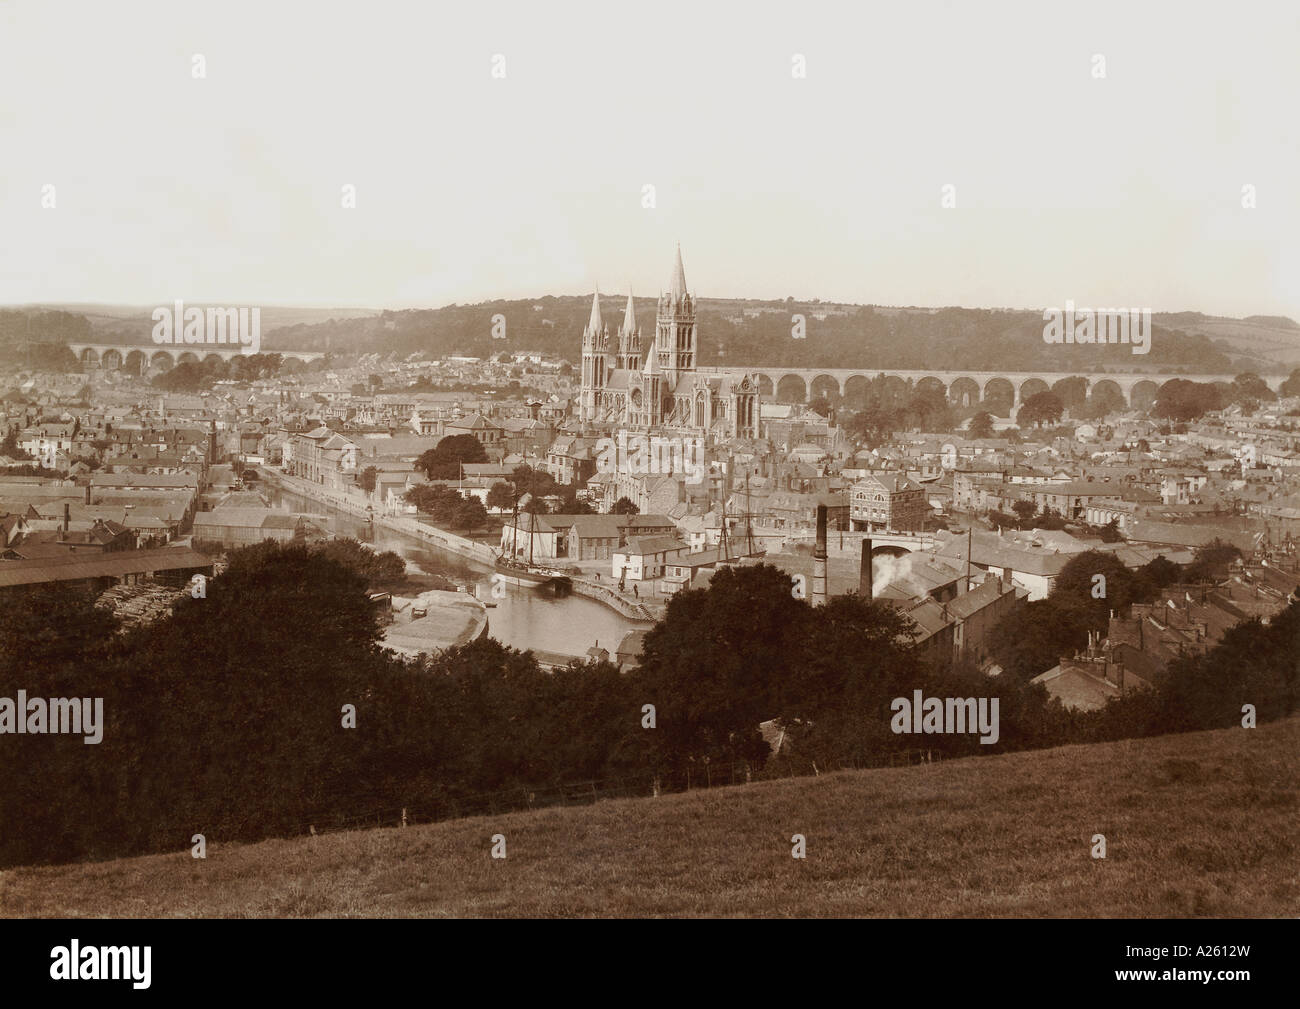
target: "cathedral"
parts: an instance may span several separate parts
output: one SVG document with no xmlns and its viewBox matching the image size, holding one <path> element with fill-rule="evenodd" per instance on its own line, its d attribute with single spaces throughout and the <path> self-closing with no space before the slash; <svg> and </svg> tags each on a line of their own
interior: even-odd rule
<svg viewBox="0 0 1300 1009">
<path fill-rule="evenodd" d="M 702 437 L 711 443 L 737 438 L 758 438 L 760 431 L 759 388 L 755 376 L 721 369 L 697 369 L 696 301 L 687 290 L 679 246 L 667 291 L 658 300 L 653 340 L 644 353 L 632 296 L 629 292 L 624 320 L 615 335 L 602 320 L 598 292 L 594 295 L 590 319 L 582 335 L 582 372 L 579 408 L 581 421 L 690 437 Z"/>
</svg>

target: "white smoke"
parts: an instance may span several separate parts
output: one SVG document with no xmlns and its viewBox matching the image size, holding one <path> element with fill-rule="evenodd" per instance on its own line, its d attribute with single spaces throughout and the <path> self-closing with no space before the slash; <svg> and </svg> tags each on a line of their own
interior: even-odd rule
<svg viewBox="0 0 1300 1009">
<path fill-rule="evenodd" d="M 879 596 L 884 589 L 895 581 L 907 577 L 911 572 L 916 555 L 910 553 L 900 556 L 885 554 L 874 555 L 872 559 L 872 596 Z"/>
</svg>

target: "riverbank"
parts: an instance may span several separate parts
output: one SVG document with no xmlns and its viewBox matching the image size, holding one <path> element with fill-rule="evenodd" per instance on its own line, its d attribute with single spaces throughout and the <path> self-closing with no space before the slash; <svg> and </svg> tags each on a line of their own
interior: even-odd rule
<svg viewBox="0 0 1300 1009">
<path fill-rule="evenodd" d="M 350 494 L 329 490 L 304 479 L 280 472 L 269 467 L 262 467 L 260 471 L 266 481 L 284 490 L 373 522 L 375 526 L 412 537 L 446 551 L 490 567 L 495 566 L 496 552 L 492 548 L 408 517 L 371 513 L 369 500 L 360 494 Z M 584 576 L 574 576 L 570 579 L 574 593 L 602 604 L 629 619 L 649 623 L 658 622 L 667 606 L 665 601 L 637 599 Z"/>
<path fill-rule="evenodd" d="M 666 602 L 655 600 L 641 600 L 634 597 L 630 599 L 626 594 L 584 577 L 573 576 L 570 580 L 574 592 L 604 604 L 628 618 L 653 623 L 661 619 L 666 608 Z"/>
<path fill-rule="evenodd" d="M 259 473 L 269 482 L 298 495 L 373 522 L 375 526 L 414 537 L 444 550 L 490 566 L 495 563 L 496 551 L 485 545 L 418 521 L 412 517 L 391 515 L 371 511 L 371 502 L 362 494 L 352 494 L 324 489 L 321 485 L 263 466 Z"/>
<path fill-rule="evenodd" d="M 447 648 L 477 640 L 488 633 L 487 610 L 483 603 L 467 593 L 432 590 L 411 598 L 393 598 L 394 620 L 384 631 L 383 646 L 406 655 L 429 654 Z M 418 617 L 413 614 L 418 608 L 426 614 Z"/>
</svg>

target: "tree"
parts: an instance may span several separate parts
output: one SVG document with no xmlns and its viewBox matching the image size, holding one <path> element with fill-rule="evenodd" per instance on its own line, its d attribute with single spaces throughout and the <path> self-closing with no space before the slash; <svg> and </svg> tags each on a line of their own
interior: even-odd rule
<svg viewBox="0 0 1300 1009">
<path fill-rule="evenodd" d="M 1022 525 L 1030 520 L 1036 512 L 1036 506 L 1032 501 L 1024 500 L 1018 500 L 1012 503 L 1012 509 Z"/>
<path fill-rule="evenodd" d="M 910 690 L 925 683 L 925 673 L 912 650 L 914 624 L 894 607 L 854 594 L 829 598 L 825 606 L 809 609 L 804 615 L 799 661 L 792 661 L 788 675 L 778 687 L 776 702 L 780 725 L 786 730 L 798 755 L 824 768 L 848 766 L 905 743 L 889 727 L 890 702 L 896 696 L 910 696 Z"/>
<path fill-rule="evenodd" d="M 808 405 L 808 409 L 824 418 L 829 417 L 833 409 L 828 399 L 824 396 L 817 396 Z"/>
<path fill-rule="evenodd" d="M 489 508 L 500 510 L 512 510 L 520 495 L 515 486 L 511 482 L 499 481 L 490 486 L 486 499 L 486 503 Z"/>
<path fill-rule="evenodd" d="M 452 520 L 457 505 L 463 500 L 458 492 L 444 485 L 418 485 L 405 492 L 405 500 L 415 506 L 419 512 L 429 515 L 435 522 L 442 523 Z"/>
<path fill-rule="evenodd" d="M 1220 539 L 1216 539 L 1196 549 L 1193 562 L 1184 569 L 1184 577 L 1188 582 L 1219 581 L 1227 577 L 1229 564 L 1242 558 L 1240 549 Z"/>
<path fill-rule="evenodd" d="M 611 514 L 620 515 L 635 515 L 639 513 L 639 507 L 628 498 L 624 496 L 619 498 L 614 504 L 611 509 Z"/>
<path fill-rule="evenodd" d="M 1246 372 L 1238 375 L 1233 380 L 1230 395 L 1233 402 L 1242 403 L 1272 402 L 1277 398 L 1275 394 L 1258 374 L 1251 372 Z"/>
<path fill-rule="evenodd" d="M 7 456 L 14 459 L 29 459 L 33 457 L 20 447 L 17 442 L 18 430 L 16 426 L 9 430 L 4 439 L 0 443 L 0 456 Z"/>
<path fill-rule="evenodd" d="M 889 438 L 893 432 L 903 427 L 903 421 L 898 411 L 887 409 L 873 401 L 864 409 L 853 414 L 844 425 L 846 432 L 857 441 L 863 443 L 869 448 L 873 448 Z"/>
<path fill-rule="evenodd" d="M 1151 598 L 1157 597 L 1162 589 L 1171 584 L 1178 582 L 1183 576 L 1182 567 L 1160 555 L 1140 569 L 1138 573 L 1148 587 L 1148 592 Z"/>
<path fill-rule="evenodd" d="M 1222 397 L 1218 388 L 1212 383 L 1198 383 L 1182 379 L 1173 379 L 1163 385 L 1159 390 L 1152 412 L 1154 416 L 1180 421 L 1191 421 L 1209 411 L 1222 409 Z"/>
<path fill-rule="evenodd" d="M 1029 603 L 1021 609 L 1014 610 L 994 627 L 989 637 L 989 653 L 1012 683 L 1024 683 L 1058 664 L 1062 657 L 1072 655 L 1086 645 L 1087 626 L 1079 609 L 1065 609 L 1050 598 Z"/>
<path fill-rule="evenodd" d="M 1072 411 L 1073 415 L 1088 419 L 1100 419 L 1111 413 L 1122 411 L 1126 408 L 1123 393 L 1111 383 L 1097 382 L 1090 393 L 1086 411 Z"/>
<path fill-rule="evenodd" d="M 1291 397 L 1300 396 L 1300 367 L 1292 371 L 1289 376 L 1282 384 L 1280 388 L 1282 397 Z"/>
<path fill-rule="evenodd" d="M 211 385 L 210 376 L 204 374 L 203 370 L 199 364 L 187 361 L 179 364 L 168 371 L 155 375 L 150 384 L 166 391 L 195 392 Z"/>
<path fill-rule="evenodd" d="M 435 447 L 421 454 L 415 462 L 415 468 L 431 480 L 442 479 L 458 479 L 461 475 L 461 465 L 465 463 L 479 463 L 486 462 L 488 457 L 482 443 L 472 435 L 453 435 L 442 438 Z"/>
<path fill-rule="evenodd" d="M 362 489 L 367 493 L 373 493 L 377 482 L 378 471 L 376 467 L 372 466 L 368 466 L 361 473 L 359 482 Z"/>
<path fill-rule="evenodd" d="M 952 425 L 952 408 L 943 392 L 928 386 L 914 393 L 902 412 L 907 427 L 933 431 L 949 430 Z"/>
<path fill-rule="evenodd" d="M 335 562 L 362 576 L 371 588 L 381 585 L 398 583 L 405 579 L 405 563 L 401 556 L 392 551 L 377 552 L 362 546 L 357 540 L 348 538 L 334 538 L 308 548 L 313 552 Z"/>
<path fill-rule="evenodd" d="M 1123 613 L 1132 603 L 1149 601 L 1152 596 L 1151 586 L 1143 582 L 1135 572 L 1129 570 L 1112 552 L 1090 550 L 1073 556 L 1057 576 L 1049 597 L 1061 611 L 1077 613 L 1083 626 L 1093 630 L 1105 631 L 1108 627 L 1110 612 Z"/>
<path fill-rule="evenodd" d="M 1064 413 L 1064 405 L 1058 395 L 1049 391 L 1032 394 L 1023 404 L 1017 416 L 1017 422 L 1022 426 L 1031 423 L 1036 427 L 1041 427 L 1043 423 L 1056 424 Z"/>
<path fill-rule="evenodd" d="M 660 761 L 666 766 L 684 767 L 691 759 L 762 760 L 768 749 L 756 732 L 759 723 L 779 712 L 784 680 L 806 659 L 806 630 L 812 607 L 793 597 L 791 577 L 772 565 L 760 564 L 747 568 L 725 567 L 717 569 L 708 588 L 682 591 L 671 597 L 663 620 L 646 634 L 636 680 L 647 699 L 658 707 L 658 726 L 655 734 Z"/>
<path fill-rule="evenodd" d="M 1036 526 L 1041 529 L 1050 531 L 1063 530 L 1068 523 L 1065 518 L 1056 509 L 1046 508 L 1034 519 Z"/>
<path fill-rule="evenodd" d="M 991 414 L 986 411 L 982 411 L 975 414 L 968 425 L 967 434 L 971 439 L 983 439 L 992 438 L 995 432 L 994 419 Z"/>
<path fill-rule="evenodd" d="M 1070 410 L 1072 415 L 1076 407 L 1086 402 L 1087 396 L 1087 380 L 1081 376 L 1073 376 L 1068 378 L 1059 380 L 1053 384 L 1051 390 L 1058 398 L 1066 409 Z"/>
<path fill-rule="evenodd" d="M 535 497 L 546 496 L 558 493 L 560 486 L 551 474 L 543 469 L 531 467 L 525 464 L 514 467 L 510 480 L 520 494 L 527 492 Z"/>
<path fill-rule="evenodd" d="M 464 528 L 469 535 L 474 529 L 487 524 L 487 513 L 482 501 L 472 494 L 456 505 L 454 512 L 454 522 L 456 528 Z"/>
</svg>

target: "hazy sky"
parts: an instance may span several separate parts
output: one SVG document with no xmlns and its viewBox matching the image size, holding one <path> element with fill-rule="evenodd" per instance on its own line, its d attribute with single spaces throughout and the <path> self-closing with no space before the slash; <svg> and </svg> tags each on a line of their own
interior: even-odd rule
<svg viewBox="0 0 1300 1009">
<path fill-rule="evenodd" d="M 707 297 L 819 298 L 885 304 L 1041 307 L 1065 302 L 1300 317 L 1300 3 L 1075 3 L 590 3 L 466 3 L 14 2 L 0 3 L 0 303 L 44 302 L 313 304 L 406 307 L 589 291 L 658 293 L 680 239 L 690 288 Z M 343 185 L 356 185 L 356 209 L 340 207 Z M 956 209 L 941 208 L 943 185 L 956 186 Z M 1241 207 L 1244 184 L 1256 186 L 1256 209 Z M 656 208 L 642 208 L 643 185 L 655 185 Z M 192 77 L 193 54 L 206 58 L 206 79 Z M 793 55 L 806 57 L 806 79 L 792 77 Z M 505 79 L 492 78 L 493 55 L 505 56 Z M 55 185 L 55 208 L 41 207 L 44 185 Z M 1094 78 L 1094 54 L 1105 56 L 1105 79 Z"/>
</svg>

